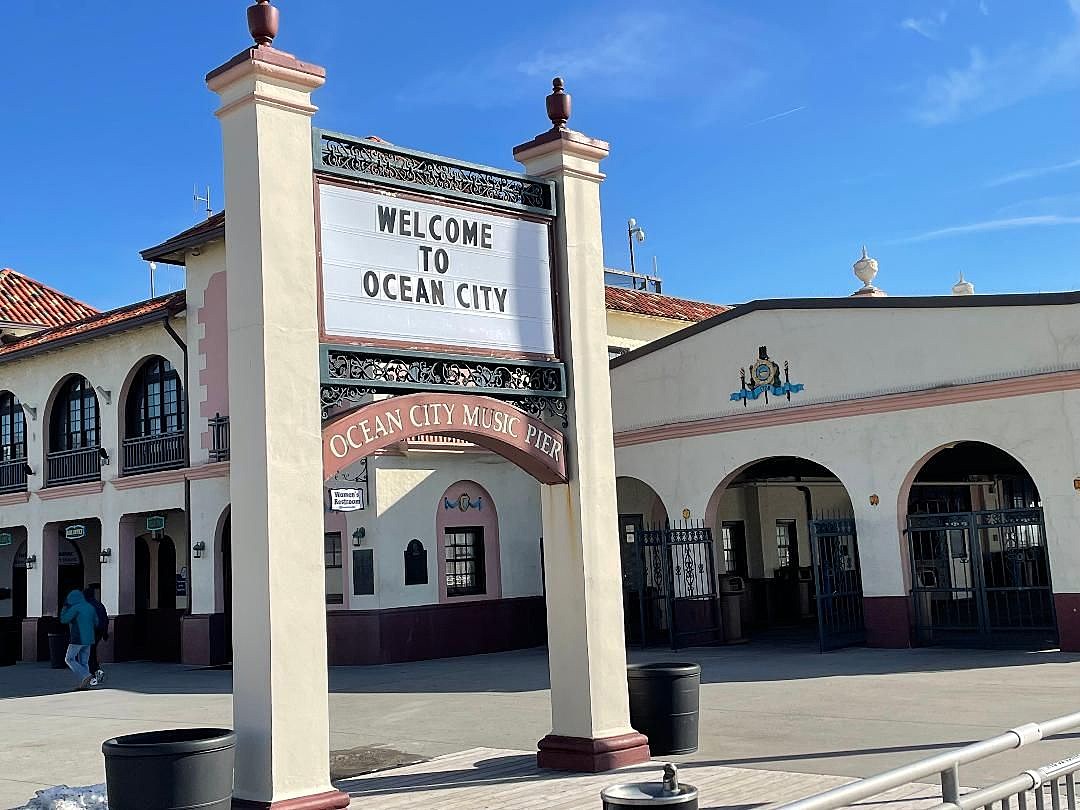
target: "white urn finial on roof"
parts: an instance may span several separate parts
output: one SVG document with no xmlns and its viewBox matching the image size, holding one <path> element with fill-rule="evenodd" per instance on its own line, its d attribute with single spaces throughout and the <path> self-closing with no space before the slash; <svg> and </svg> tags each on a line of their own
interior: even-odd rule
<svg viewBox="0 0 1080 810">
<path fill-rule="evenodd" d="M 962 271 L 961 271 L 957 282 L 952 286 L 952 293 L 954 296 L 967 295 L 973 295 L 975 292 L 975 288 L 973 284 L 965 279 Z"/>
<path fill-rule="evenodd" d="M 864 243 L 861 257 L 854 263 L 853 268 L 856 277 L 863 282 L 863 287 L 852 294 L 856 296 L 872 296 L 879 297 L 887 295 L 884 291 L 875 287 L 872 283 L 878 272 L 878 261 L 870 256 Z"/>
</svg>

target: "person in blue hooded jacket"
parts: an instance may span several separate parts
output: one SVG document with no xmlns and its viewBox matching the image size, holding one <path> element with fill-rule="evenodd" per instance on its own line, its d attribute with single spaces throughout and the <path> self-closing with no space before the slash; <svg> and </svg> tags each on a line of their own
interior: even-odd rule
<svg viewBox="0 0 1080 810">
<path fill-rule="evenodd" d="M 61 622 L 68 625 L 70 633 L 69 643 L 64 661 L 79 680 L 75 690 L 84 690 L 89 687 L 92 677 L 88 667 L 91 646 L 94 642 L 94 635 L 97 618 L 96 610 L 85 598 L 81 590 L 71 590 L 66 599 L 60 618 Z"/>
</svg>

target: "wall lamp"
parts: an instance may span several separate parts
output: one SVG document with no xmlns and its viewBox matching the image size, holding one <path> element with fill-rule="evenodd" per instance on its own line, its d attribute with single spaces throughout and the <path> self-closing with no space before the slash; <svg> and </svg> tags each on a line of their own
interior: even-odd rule
<svg viewBox="0 0 1080 810">
<path fill-rule="evenodd" d="M 110 456 L 107 450 L 103 447 L 99 447 L 98 452 L 102 465 L 109 465 L 110 461 Z"/>
<path fill-rule="evenodd" d="M 192 548 L 194 556 L 197 559 L 202 558 L 205 550 L 205 542 L 200 540 L 194 544 Z"/>
<path fill-rule="evenodd" d="M 26 557 L 25 562 L 27 570 L 33 570 L 35 567 L 37 562 L 37 558 L 36 554 L 31 554 Z"/>
<path fill-rule="evenodd" d="M 105 400 L 106 404 L 111 404 L 112 391 L 103 387 L 99 385 L 100 386 L 95 386 L 96 390 L 100 393 Z"/>
<path fill-rule="evenodd" d="M 38 408 L 34 406 L 31 406 L 25 403 L 21 403 L 23 409 L 25 414 L 32 420 L 36 421 Z"/>
<path fill-rule="evenodd" d="M 23 469 L 26 476 L 32 476 L 35 474 L 33 469 L 28 463 L 24 463 Z"/>
<path fill-rule="evenodd" d="M 364 527 L 358 527 L 352 534 L 354 547 L 358 547 L 362 546 L 362 541 L 366 535 L 366 531 Z"/>
<path fill-rule="evenodd" d="M 103 548 L 100 552 L 99 556 L 101 564 L 106 564 L 110 561 L 112 554 L 112 548 Z"/>
</svg>

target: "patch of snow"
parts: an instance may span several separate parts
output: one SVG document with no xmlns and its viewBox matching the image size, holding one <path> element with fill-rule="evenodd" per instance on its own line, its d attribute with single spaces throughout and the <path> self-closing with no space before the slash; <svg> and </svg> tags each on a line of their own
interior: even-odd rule
<svg viewBox="0 0 1080 810">
<path fill-rule="evenodd" d="M 37 791 L 35 797 L 19 810 L 107 810 L 108 804 L 105 784 L 93 785 L 95 786 L 77 787 L 71 787 L 63 785 L 43 790 Z"/>
</svg>

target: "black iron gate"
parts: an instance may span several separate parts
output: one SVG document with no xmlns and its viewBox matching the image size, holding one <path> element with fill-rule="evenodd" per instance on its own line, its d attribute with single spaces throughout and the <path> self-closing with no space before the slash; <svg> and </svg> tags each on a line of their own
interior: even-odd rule
<svg viewBox="0 0 1080 810">
<path fill-rule="evenodd" d="M 638 533 L 636 582 L 639 606 L 640 640 L 643 645 L 668 642 L 673 649 L 693 645 L 713 643 L 721 640 L 721 625 L 711 530 L 702 524 L 683 523 L 676 527 L 669 526 L 643 529 Z"/>
<path fill-rule="evenodd" d="M 813 567 L 820 649 L 824 651 L 865 643 L 866 638 L 863 611 L 863 596 L 855 521 L 853 517 L 819 517 L 810 522 L 810 542 L 813 559 Z"/>
<path fill-rule="evenodd" d="M 921 644 L 976 644 L 998 646 L 1039 646 L 1057 644 L 1057 631 L 1042 508 L 1013 509 L 909 515 L 907 522 L 916 636 Z"/>
</svg>

